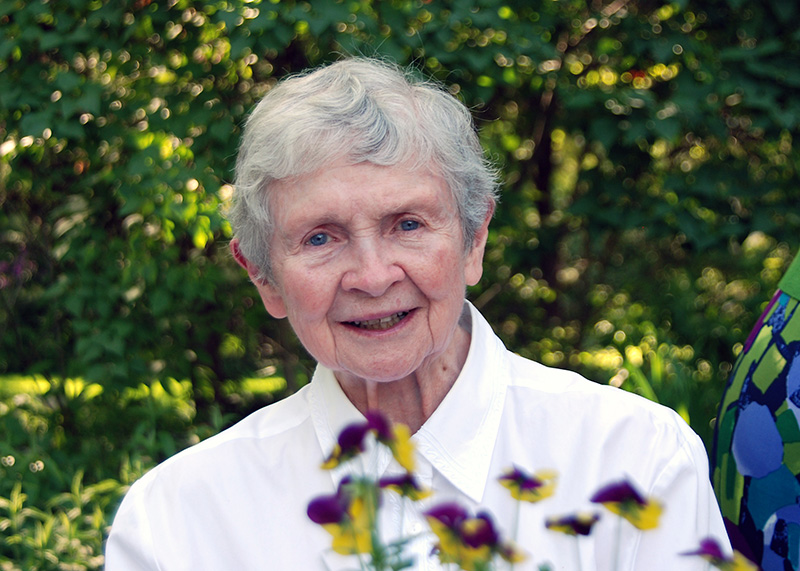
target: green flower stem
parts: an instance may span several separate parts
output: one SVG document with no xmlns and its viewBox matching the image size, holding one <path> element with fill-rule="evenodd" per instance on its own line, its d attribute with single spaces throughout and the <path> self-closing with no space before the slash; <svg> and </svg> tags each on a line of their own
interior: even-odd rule
<svg viewBox="0 0 800 571">
<path fill-rule="evenodd" d="M 613 561 L 612 570 L 614 571 L 618 571 L 619 567 L 619 553 L 621 545 L 622 523 L 622 517 L 617 517 L 617 526 L 615 542 L 614 557 Z"/>
<path fill-rule="evenodd" d="M 400 527 L 398 535 L 398 538 L 402 538 L 404 531 L 404 519 L 405 515 L 406 497 L 400 496 L 401 509 L 400 516 Z"/>
<path fill-rule="evenodd" d="M 374 482 L 370 481 L 369 488 L 366 490 L 367 502 L 366 510 L 370 517 L 369 522 L 372 538 L 372 566 L 375 571 L 383 571 L 386 566 L 386 551 L 383 545 L 379 528 L 378 499 L 379 490 Z"/>
<path fill-rule="evenodd" d="M 519 524 L 522 500 L 517 500 L 512 522 L 511 537 L 512 541 L 517 545 L 517 540 Z M 515 564 L 512 560 L 509 563 L 509 570 L 513 571 Z"/>
<path fill-rule="evenodd" d="M 360 454 L 358 457 L 358 463 L 361 475 L 359 486 L 364 497 L 365 507 L 369 516 L 369 525 L 371 536 L 372 551 L 371 556 L 371 561 L 369 567 L 372 571 L 383 571 L 385 567 L 384 556 L 384 552 L 379 531 L 377 507 L 377 495 L 379 492 L 375 483 L 377 479 L 372 479 L 367 477 L 367 469 L 365 464 L 364 455 Z M 362 566 L 362 571 L 367 571 L 367 568 L 360 554 L 359 559 Z M 368 486 L 364 485 L 369 482 Z"/>
<path fill-rule="evenodd" d="M 521 508 L 521 501 L 517 500 L 512 523 L 511 537 L 514 542 L 518 541 L 517 540 L 519 524 Z"/>
<path fill-rule="evenodd" d="M 577 535 L 574 542 L 575 546 L 576 559 L 577 565 L 577 571 L 582 571 L 582 566 L 580 550 L 579 538 Z"/>
</svg>

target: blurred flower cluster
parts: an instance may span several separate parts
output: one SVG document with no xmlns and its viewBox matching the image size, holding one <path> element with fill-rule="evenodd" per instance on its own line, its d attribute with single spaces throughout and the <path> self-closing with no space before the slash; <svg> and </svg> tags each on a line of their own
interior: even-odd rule
<svg viewBox="0 0 800 571">
<path fill-rule="evenodd" d="M 425 514 L 432 531 L 438 539 L 434 549 L 443 564 L 451 563 L 466 571 L 484 571 L 492 568 L 491 564 L 498 556 L 509 563 L 513 563 L 524 560 L 526 556 L 513 542 L 502 539 L 488 512 L 480 512 L 472 517 L 466 509 L 455 503 L 444 503 L 427 510 Z"/>
<path fill-rule="evenodd" d="M 329 470 L 358 459 L 367 449 L 370 439 L 387 448 L 405 473 L 398 476 L 377 478 L 364 473 L 344 476 L 334 494 L 319 496 L 309 503 L 307 512 L 310 519 L 324 528 L 332 537 L 331 550 L 343 555 L 357 555 L 362 571 L 397 571 L 413 567 L 414 559 L 405 553 L 407 545 L 416 537 L 402 537 L 386 543 L 381 533 L 378 516 L 384 491 L 390 491 L 415 503 L 432 495 L 432 491 L 420 485 L 414 475 L 414 449 L 409 429 L 403 424 L 391 424 L 380 412 L 367 413 L 364 421 L 348 425 L 339 434 L 334 449 L 321 467 Z M 508 537 L 503 537 L 490 514 L 484 510 L 474 514 L 457 503 L 447 502 L 432 506 L 422 513 L 430 529 L 433 552 L 443 565 L 466 571 L 493 571 L 501 565 L 513 570 L 515 564 L 532 558 L 517 545 L 518 523 L 523 504 L 540 502 L 552 496 L 557 488 L 558 474 L 552 469 L 529 473 L 517 466 L 512 466 L 497 479 L 516 501 L 516 509 Z M 642 531 L 657 529 L 663 506 L 656 499 L 643 496 L 630 481 L 624 479 L 602 486 L 589 500 L 617 517 L 617 543 L 610 569 L 618 570 L 622 521 L 627 522 Z M 578 543 L 581 537 L 589 536 L 602 514 L 597 512 L 578 512 L 545 518 L 545 529 L 574 537 L 576 570 L 580 571 L 581 561 Z M 681 555 L 702 558 L 721 571 L 757 571 L 757 567 L 738 553 L 728 557 L 713 538 L 703 540 L 698 548 Z M 549 563 L 538 566 L 539 571 L 550 570 Z"/>
<path fill-rule="evenodd" d="M 376 413 L 367 413 L 365 421 L 348 425 L 339 434 L 334 449 L 322 464 L 322 468 L 330 470 L 358 458 L 365 451 L 369 438 L 374 438 L 377 443 L 388 448 L 399 465 L 405 470 L 405 474 L 378 479 L 370 477 L 362 472 L 359 476 L 346 476 L 341 480 L 335 493 L 314 498 L 308 505 L 307 514 L 312 521 L 320 525 L 332 535 L 332 551 L 345 555 L 358 555 L 362 568 L 377 571 L 405 569 L 413 565 L 413 561 L 405 557 L 404 548 L 412 538 L 401 538 L 388 544 L 383 542 L 379 524 L 378 512 L 383 490 L 389 490 L 413 501 L 418 501 L 430 495 L 430 490 L 421 487 L 414 476 L 414 451 L 408 427 L 401 424 L 391 425 L 383 415 Z M 366 554 L 370 560 L 363 559 Z"/>
</svg>

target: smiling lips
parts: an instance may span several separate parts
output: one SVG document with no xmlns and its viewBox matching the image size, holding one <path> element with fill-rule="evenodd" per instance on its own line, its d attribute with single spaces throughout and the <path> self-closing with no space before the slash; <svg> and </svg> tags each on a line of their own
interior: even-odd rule
<svg viewBox="0 0 800 571">
<path fill-rule="evenodd" d="M 347 323 L 361 329 L 370 330 L 386 330 L 392 327 L 398 323 L 408 315 L 409 311 L 402 311 L 392 315 L 378 319 L 362 321 L 351 321 Z"/>
</svg>

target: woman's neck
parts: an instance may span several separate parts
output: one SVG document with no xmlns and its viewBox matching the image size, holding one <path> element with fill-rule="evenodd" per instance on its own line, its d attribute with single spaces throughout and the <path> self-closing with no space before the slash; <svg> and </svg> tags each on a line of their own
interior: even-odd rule
<svg viewBox="0 0 800 571">
<path fill-rule="evenodd" d="M 457 327 L 448 349 L 430 362 L 426 363 L 409 376 L 393 381 L 373 381 L 336 374 L 337 380 L 348 398 L 361 413 L 373 410 L 381 411 L 390 421 L 407 425 L 412 433 L 416 432 L 433 413 L 443 400 L 454 384 L 464 365 L 469 349 L 471 334 L 466 328 Z"/>
</svg>

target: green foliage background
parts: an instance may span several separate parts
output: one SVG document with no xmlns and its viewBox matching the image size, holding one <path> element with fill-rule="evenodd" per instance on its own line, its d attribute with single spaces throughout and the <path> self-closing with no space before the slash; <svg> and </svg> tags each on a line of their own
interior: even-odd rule
<svg viewBox="0 0 800 571">
<path fill-rule="evenodd" d="M 223 217 L 241 125 L 253 104 L 282 76 L 350 54 L 385 56 L 440 81 L 474 110 L 484 145 L 501 167 L 506 181 L 490 238 L 483 281 L 469 293 L 510 348 L 547 364 L 575 369 L 599 383 L 612 382 L 673 407 L 710 443 L 716 407 L 736 354 L 800 243 L 796 137 L 800 118 L 799 6 L 778 0 L 641 1 L 401 0 L 378 1 L 0 0 L 0 394 L 0 569 L 100 568 L 103 536 L 120 493 L 149 466 L 306 383 L 313 366 L 285 323 L 270 320 L 226 250 L 231 231 Z"/>
</svg>

